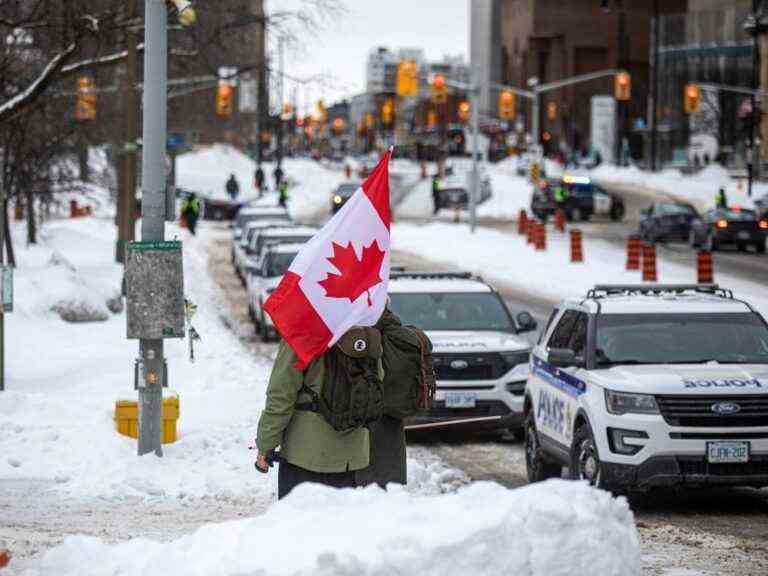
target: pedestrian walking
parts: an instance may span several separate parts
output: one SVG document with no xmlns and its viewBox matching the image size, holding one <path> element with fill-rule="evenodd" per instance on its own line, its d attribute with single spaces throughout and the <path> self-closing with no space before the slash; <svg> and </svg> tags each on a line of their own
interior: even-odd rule
<svg viewBox="0 0 768 576">
<path fill-rule="evenodd" d="M 181 214 L 185 221 L 190 232 L 194 235 L 196 234 L 196 226 L 201 210 L 201 205 L 200 201 L 194 193 L 192 193 L 184 199 L 181 206 Z"/>
<path fill-rule="evenodd" d="M 726 193 L 724 187 L 720 187 L 716 195 L 715 200 L 716 204 L 716 208 L 721 209 L 727 209 L 728 203 Z"/>
<path fill-rule="evenodd" d="M 279 206 L 283 207 L 287 207 L 288 195 L 288 186 L 287 182 L 283 180 L 278 187 L 278 194 L 279 192 L 278 202 Z"/>
<path fill-rule="evenodd" d="M 383 374 L 381 336 L 376 328 L 353 328 L 326 352 L 312 361 L 303 372 L 295 367 L 298 357 L 285 341 L 281 342 L 268 384 L 266 404 L 258 425 L 256 468 L 267 471 L 271 457 L 279 446 L 278 498 L 283 498 L 296 486 L 307 481 L 338 488 L 356 487 L 355 473 L 370 464 L 370 434 L 365 425 L 379 418 L 383 407 L 381 380 Z M 362 389 L 369 402 L 349 402 L 353 390 L 359 395 Z"/>
<path fill-rule="evenodd" d="M 263 194 L 263 190 L 265 183 L 265 174 L 262 168 L 261 164 L 259 164 L 255 172 L 254 177 L 254 184 L 258 192 L 259 198 L 261 198 Z"/>
<path fill-rule="evenodd" d="M 240 189 L 239 184 L 236 178 L 234 173 L 232 173 L 227 181 L 225 186 L 227 194 L 230 196 L 231 200 L 235 200 L 239 194 Z"/>
<path fill-rule="evenodd" d="M 275 169 L 273 173 L 274 178 L 275 182 L 275 190 L 279 190 L 281 182 L 283 181 L 284 174 L 282 169 L 280 165 L 278 164 Z"/>
<path fill-rule="evenodd" d="M 440 207 L 439 204 L 439 193 L 441 185 L 440 177 L 437 171 L 432 178 L 432 189 L 433 209 L 433 213 L 435 216 L 438 212 Z"/>
</svg>

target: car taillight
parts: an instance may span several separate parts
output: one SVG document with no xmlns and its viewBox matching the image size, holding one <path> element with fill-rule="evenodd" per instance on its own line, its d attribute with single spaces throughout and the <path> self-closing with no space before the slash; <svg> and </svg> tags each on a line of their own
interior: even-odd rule
<svg viewBox="0 0 768 576">
<path fill-rule="evenodd" d="M 716 221 L 716 227 L 722 229 L 729 227 L 728 226 L 728 221 L 723 219 L 722 219 Z"/>
<path fill-rule="evenodd" d="M 759 221 L 759 228 L 764 229 L 768 229 L 768 220 L 763 220 Z"/>
</svg>

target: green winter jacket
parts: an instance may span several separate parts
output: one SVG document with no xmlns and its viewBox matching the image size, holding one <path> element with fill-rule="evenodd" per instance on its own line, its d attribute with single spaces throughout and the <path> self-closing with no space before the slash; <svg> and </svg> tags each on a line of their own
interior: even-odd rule
<svg viewBox="0 0 768 576">
<path fill-rule="evenodd" d="M 309 401 L 305 394 L 299 394 L 303 382 L 319 395 L 322 390 L 322 384 L 326 372 L 324 356 L 317 357 L 303 373 L 293 367 L 298 357 L 285 342 L 281 341 L 268 386 L 266 404 L 258 425 L 257 447 L 262 454 L 279 447 L 281 455 L 287 462 L 307 470 L 320 473 L 333 473 L 359 470 L 369 466 L 369 432 L 365 427 L 345 432 L 338 432 L 331 427 L 320 414 L 311 411 L 295 410 L 296 401 Z"/>
</svg>

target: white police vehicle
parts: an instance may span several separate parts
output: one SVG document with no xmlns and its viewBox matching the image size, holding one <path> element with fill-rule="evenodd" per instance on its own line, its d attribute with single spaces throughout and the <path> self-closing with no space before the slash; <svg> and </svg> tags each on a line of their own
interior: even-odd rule
<svg viewBox="0 0 768 576">
<path fill-rule="evenodd" d="M 535 330 L 536 322 L 528 312 L 520 312 L 514 319 L 499 294 L 481 279 L 466 273 L 428 273 L 391 271 L 389 286 L 390 308 L 406 324 L 422 328 L 432 341 L 437 381 L 436 398 L 430 413 L 409 420 L 408 429 L 465 427 L 494 431 L 521 430 L 523 400 L 531 345 L 518 334 Z"/>
<path fill-rule="evenodd" d="M 259 269 L 252 271 L 248 286 L 249 313 L 262 340 L 266 342 L 278 335 L 270 316 L 264 312 L 263 305 L 271 293 L 276 289 L 290 265 L 303 245 L 302 243 L 286 243 L 284 244 L 273 244 L 266 247 L 260 259 Z"/>
<path fill-rule="evenodd" d="M 613 490 L 640 490 L 668 486 L 737 485 L 768 486 L 768 324 L 748 303 L 734 298 L 732 292 L 713 285 L 632 285 L 624 286 L 597 286 L 583 298 L 566 300 L 553 313 L 531 356 L 531 372 L 525 394 L 526 463 L 529 481 L 561 476 L 563 466 L 569 468 L 571 478 L 588 480 L 591 484 Z"/>
</svg>

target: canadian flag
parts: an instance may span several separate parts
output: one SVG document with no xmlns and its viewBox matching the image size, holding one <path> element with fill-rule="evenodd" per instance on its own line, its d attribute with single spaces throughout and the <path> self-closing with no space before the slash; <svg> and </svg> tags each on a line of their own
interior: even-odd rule
<svg viewBox="0 0 768 576">
<path fill-rule="evenodd" d="M 277 330 L 298 357 L 297 368 L 303 371 L 315 357 L 322 354 L 353 326 L 372 326 L 378 321 L 385 308 L 390 267 L 390 225 L 391 221 L 388 166 L 391 150 L 386 152 L 370 175 L 331 220 L 300 250 L 280 283 L 264 304 L 264 310 L 270 315 Z"/>
</svg>

